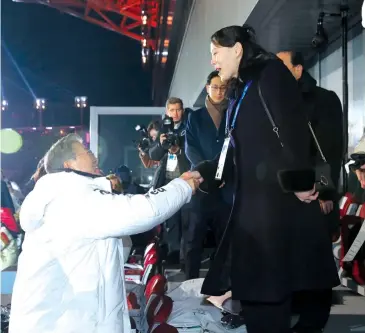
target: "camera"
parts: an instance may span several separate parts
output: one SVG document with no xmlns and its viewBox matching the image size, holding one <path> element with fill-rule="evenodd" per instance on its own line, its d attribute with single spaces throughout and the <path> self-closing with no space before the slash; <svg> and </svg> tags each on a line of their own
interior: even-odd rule
<svg viewBox="0 0 365 333">
<path fill-rule="evenodd" d="M 162 124 L 161 133 L 166 135 L 166 140 L 163 142 L 162 147 L 167 150 L 171 148 L 172 146 L 176 146 L 179 145 L 179 138 L 178 134 L 174 132 L 174 125 L 173 118 L 167 116 L 163 119 Z"/>
<path fill-rule="evenodd" d="M 140 133 L 141 137 L 140 140 L 133 140 L 133 143 L 144 152 L 146 153 L 147 152 L 149 148 L 151 143 L 148 132 L 145 126 L 141 125 L 137 125 L 135 128 L 136 131 Z"/>
</svg>

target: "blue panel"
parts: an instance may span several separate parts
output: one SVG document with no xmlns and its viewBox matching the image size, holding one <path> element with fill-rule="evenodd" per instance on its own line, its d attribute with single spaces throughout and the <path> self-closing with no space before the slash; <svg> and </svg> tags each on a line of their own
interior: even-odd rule
<svg viewBox="0 0 365 333">
<path fill-rule="evenodd" d="M 6 272 L 1 272 L 1 293 L 4 294 L 12 294 L 16 273 L 15 271 L 4 271 Z"/>
</svg>

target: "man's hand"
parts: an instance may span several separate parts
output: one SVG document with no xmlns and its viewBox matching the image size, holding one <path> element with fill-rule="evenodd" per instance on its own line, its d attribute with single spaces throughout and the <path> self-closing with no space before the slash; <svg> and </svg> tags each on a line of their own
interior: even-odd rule
<svg viewBox="0 0 365 333">
<path fill-rule="evenodd" d="M 355 171 L 359 182 L 360 182 L 361 186 L 361 188 L 365 189 L 365 165 L 362 165 L 360 169 Z"/>
<path fill-rule="evenodd" d="M 294 193 L 300 201 L 307 203 L 310 203 L 318 198 L 318 192 L 315 191 L 315 188 L 312 189 L 312 190 L 304 192 L 298 192 Z"/>
<path fill-rule="evenodd" d="M 162 145 L 165 140 L 167 139 L 166 134 L 161 134 L 160 137 L 160 144 Z"/>
<path fill-rule="evenodd" d="M 334 205 L 333 201 L 329 200 L 325 201 L 321 200 L 319 201 L 322 212 L 326 215 L 327 215 L 333 211 Z"/>
<path fill-rule="evenodd" d="M 199 172 L 195 171 L 188 171 L 190 172 L 186 172 L 181 175 L 180 178 L 181 179 L 185 180 L 191 187 L 193 191 L 193 194 L 195 194 L 200 185 L 203 181 L 203 179 L 200 174 Z"/>
</svg>

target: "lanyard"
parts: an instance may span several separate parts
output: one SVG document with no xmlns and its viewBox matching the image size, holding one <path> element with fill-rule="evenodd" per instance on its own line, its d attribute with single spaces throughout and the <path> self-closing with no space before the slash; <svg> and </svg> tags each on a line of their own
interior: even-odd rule
<svg viewBox="0 0 365 333">
<path fill-rule="evenodd" d="M 226 135 L 231 133 L 235 126 L 236 121 L 239 111 L 241 104 L 243 100 L 246 95 L 249 88 L 252 83 L 252 81 L 249 81 L 244 88 L 244 89 L 237 105 L 235 109 L 234 117 L 233 118 L 230 129 L 229 128 L 229 121 L 232 111 L 232 109 L 231 107 L 228 113 L 227 111 L 226 118 Z M 234 102 L 232 102 L 232 107 L 233 107 Z"/>
</svg>

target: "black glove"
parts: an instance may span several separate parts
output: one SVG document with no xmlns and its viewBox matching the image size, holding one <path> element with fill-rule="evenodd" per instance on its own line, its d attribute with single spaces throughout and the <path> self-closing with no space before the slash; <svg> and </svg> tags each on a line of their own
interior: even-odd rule
<svg viewBox="0 0 365 333">
<path fill-rule="evenodd" d="M 218 165 L 218 161 L 212 160 L 208 160 L 210 161 L 204 161 L 198 164 L 193 170 L 199 172 L 204 180 L 202 184 L 200 186 L 201 191 L 208 193 L 214 192 L 216 190 L 222 185 L 223 181 L 221 180 L 215 180 L 215 177 Z"/>
</svg>

